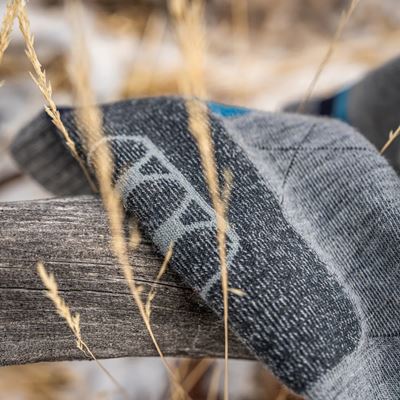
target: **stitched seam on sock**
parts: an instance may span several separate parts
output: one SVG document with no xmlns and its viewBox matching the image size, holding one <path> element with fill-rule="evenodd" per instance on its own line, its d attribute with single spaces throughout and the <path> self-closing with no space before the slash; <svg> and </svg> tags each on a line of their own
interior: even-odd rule
<svg viewBox="0 0 400 400">
<path fill-rule="evenodd" d="M 310 128 L 309 130 L 304 136 L 300 142 L 298 147 L 296 148 L 294 153 L 291 159 L 288 167 L 283 179 L 281 191 L 281 196 L 280 203 L 282 206 L 284 199 L 284 190 L 289 176 L 292 168 L 295 162 L 296 157 L 301 148 L 301 146 L 307 139 L 312 133 L 315 127 L 315 122 Z"/>
</svg>

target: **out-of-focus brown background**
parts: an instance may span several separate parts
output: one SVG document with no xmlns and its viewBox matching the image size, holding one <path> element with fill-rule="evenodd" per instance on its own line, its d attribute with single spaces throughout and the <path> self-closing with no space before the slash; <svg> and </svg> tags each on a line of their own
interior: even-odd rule
<svg viewBox="0 0 400 400">
<path fill-rule="evenodd" d="M 206 67 L 209 99 L 268 110 L 278 110 L 288 101 L 301 98 L 306 91 L 336 29 L 341 13 L 349 4 L 348 0 L 208 0 L 206 4 L 206 29 L 208 45 Z M 86 0 L 84 18 L 92 67 L 92 81 L 98 100 L 103 102 L 132 97 L 179 93 L 179 77 L 182 73 L 182 58 L 164 0 Z M 400 10 L 397 0 L 361 0 L 316 87 L 316 93 L 324 93 L 352 82 L 369 69 L 396 55 L 400 38 Z M 39 92 L 28 75 L 30 66 L 24 54 L 24 42 L 15 24 L 11 44 L 0 67 L 0 79 L 6 81 L 0 90 L 0 201 L 41 198 L 52 196 L 28 177 L 22 175 L 7 153 L 6 148 L 20 127 L 42 109 L 43 103 Z M 114 389 L 92 362 L 74 362 L 0 368 L 0 399 L 45 399 L 117 399 Z M 62 1 L 50 0 L 31 0 L 28 7 L 38 53 L 52 83 L 58 104 L 71 104 L 71 74 L 69 68 L 69 55 L 71 39 L 70 25 Z M 159 359 L 122 359 L 105 361 L 106 366 L 127 388 L 133 399 L 167 399 L 168 381 Z M 291 399 L 262 367 L 253 362 L 231 361 L 231 400 Z M 192 394 L 194 399 L 205 399 L 209 384 L 209 374 L 205 373 Z M 181 369 L 193 370 L 196 364 L 183 361 Z M 0 2 L 1 14 L 5 9 L 5 0 Z"/>
</svg>

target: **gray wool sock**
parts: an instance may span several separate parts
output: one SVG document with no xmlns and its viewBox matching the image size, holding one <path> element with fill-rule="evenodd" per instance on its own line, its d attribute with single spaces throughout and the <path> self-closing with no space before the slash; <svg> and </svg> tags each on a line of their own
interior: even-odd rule
<svg viewBox="0 0 400 400">
<path fill-rule="evenodd" d="M 295 391 L 308 394 L 311 399 L 398 399 L 399 391 L 395 384 L 399 368 L 389 356 L 395 353 L 399 321 L 393 289 L 396 282 L 396 219 L 398 214 L 395 205 L 399 201 L 398 178 L 384 160 L 359 134 L 344 125 L 321 119 L 283 114 L 262 113 L 210 103 L 210 120 L 220 180 L 225 167 L 233 171 L 234 179 L 228 216 L 230 227 L 227 236 L 230 286 L 245 290 L 245 297 L 230 295 L 230 325 L 260 360 L 267 364 L 280 379 Z M 178 98 L 158 98 L 122 102 L 103 106 L 104 129 L 116 160 L 114 179 L 127 210 L 138 217 L 142 226 L 163 254 L 174 241 L 174 252 L 171 265 L 205 300 L 221 316 L 223 308 L 215 230 L 215 219 L 202 173 L 196 145 L 188 129 L 184 102 Z M 46 137 L 58 135 L 46 116 L 42 115 L 20 133 L 13 146 L 14 157 L 43 184 L 51 185 L 58 178 L 38 168 L 37 161 L 52 157 L 53 146 Z M 81 147 L 73 110 L 63 109 L 61 115 L 85 162 L 90 166 L 91 152 L 87 153 Z M 63 163 L 75 163 L 66 150 Z M 30 146 L 44 144 L 32 155 Z M 388 360 L 388 367 L 381 366 L 383 359 Z M 68 184 L 75 180 L 75 168 Z"/>
<path fill-rule="evenodd" d="M 326 98 L 312 98 L 305 108 L 303 113 L 328 116 L 339 119 L 352 125 L 367 137 L 378 149 L 382 149 L 389 137 L 389 133 L 396 130 L 400 125 L 400 56 L 370 72 L 362 79 L 350 87 Z M 397 171 L 400 172 L 400 140 L 396 140 L 385 153 L 386 157 Z M 286 111 L 297 112 L 299 103 L 292 103 L 285 107 Z"/>
</svg>

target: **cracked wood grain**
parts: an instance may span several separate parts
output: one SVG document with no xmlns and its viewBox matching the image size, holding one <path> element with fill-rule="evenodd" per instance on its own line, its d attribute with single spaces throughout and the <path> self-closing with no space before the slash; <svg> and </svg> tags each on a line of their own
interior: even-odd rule
<svg viewBox="0 0 400 400">
<path fill-rule="evenodd" d="M 81 313 L 82 336 L 98 358 L 110 358 L 128 356 L 157 356 L 156 352 L 135 306 L 128 292 L 126 284 L 110 249 L 106 216 L 98 199 L 91 196 L 24 202 L 0 203 L 0 365 L 22 364 L 43 361 L 82 359 L 84 355 L 75 346 L 74 338 L 63 320 L 57 315 L 51 302 L 44 295 L 43 285 L 36 273 L 36 264 L 39 259 L 44 262 L 47 269 L 55 274 L 62 295 L 73 311 Z M 223 339 L 223 324 L 209 309 L 192 290 L 183 283 L 175 273 L 168 271 L 157 285 L 157 294 L 153 302 L 152 321 L 155 334 L 166 356 L 222 357 L 224 352 Z M 129 255 L 137 280 L 148 291 L 156 276 L 162 260 L 150 243 L 145 241 Z M 230 344 L 231 358 L 253 358 L 240 342 L 232 335 Z"/>
</svg>

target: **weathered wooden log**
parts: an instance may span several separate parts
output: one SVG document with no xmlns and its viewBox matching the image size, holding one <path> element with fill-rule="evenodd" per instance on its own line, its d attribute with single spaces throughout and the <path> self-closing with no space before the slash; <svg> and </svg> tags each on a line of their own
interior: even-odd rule
<svg viewBox="0 0 400 400">
<path fill-rule="evenodd" d="M 81 359 L 86 356 L 75 347 L 74 337 L 62 318 L 58 316 L 51 301 L 45 297 L 44 287 L 36 271 L 36 264 L 39 259 L 54 273 L 62 295 L 73 311 L 81 314 L 82 337 L 98 358 L 107 358 L 127 356 L 153 356 L 157 354 L 151 341 L 110 248 L 110 238 L 106 215 L 98 198 L 90 196 L 25 202 L 0 203 L 0 365 L 20 364 L 42 361 Z M 157 285 L 157 293 L 152 306 L 152 327 L 163 351 L 167 356 L 214 357 L 223 357 L 223 324 L 197 296 L 175 273 L 168 271 Z M 148 291 L 158 273 L 162 260 L 150 243 L 143 242 L 130 256 L 137 281 Z M 243 345 L 232 335 L 230 346 L 232 358 L 253 358 Z"/>
</svg>

